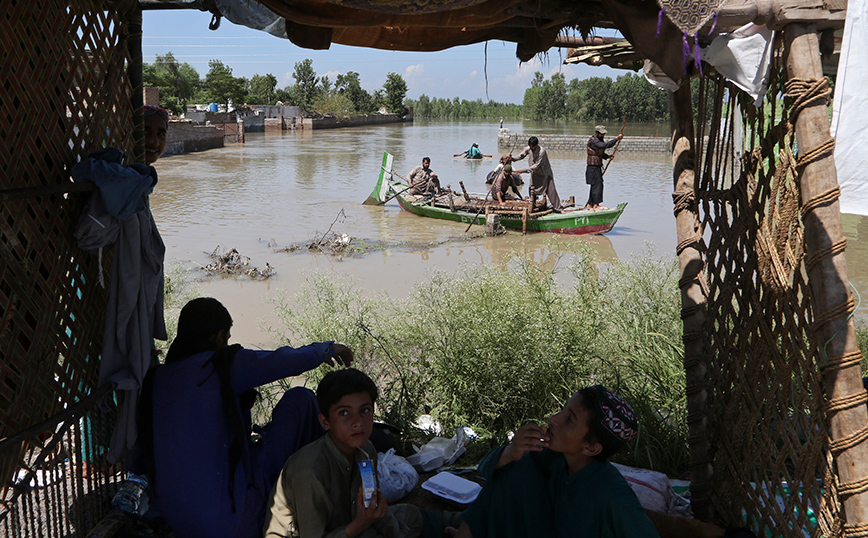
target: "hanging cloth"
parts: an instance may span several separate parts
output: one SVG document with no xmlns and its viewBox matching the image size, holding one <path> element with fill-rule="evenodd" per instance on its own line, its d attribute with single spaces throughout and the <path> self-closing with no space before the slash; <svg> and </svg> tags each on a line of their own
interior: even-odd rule
<svg viewBox="0 0 868 538">
<path fill-rule="evenodd" d="M 114 248 L 114 252 L 99 374 L 99 385 L 110 383 L 121 393 L 122 400 L 107 459 L 112 463 L 123 459 L 136 440 L 136 411 L 141 385 L 152 359 L 153 339 L 167 340 L 163 313 L 164 283 L 163 265 L 165 248 L 150 211 L 147 198 L 157 181 L 156 171 L 150 166 L 138 164 L 127 166 L 122 164 L 128 157 L 118 149 L 110 148 L 96 153 L 71 168 L 71 175 L 76 182 L 91 181 L 100 188 L 92 194 L 75 232 L 81 248 Z"/>
</svg>

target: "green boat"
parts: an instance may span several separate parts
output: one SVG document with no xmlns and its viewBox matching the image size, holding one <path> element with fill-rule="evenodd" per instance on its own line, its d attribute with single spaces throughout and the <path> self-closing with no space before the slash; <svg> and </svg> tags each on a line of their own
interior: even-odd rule
<svg viewBox="0 0 868 538">
<path fill-rule="evenodd" d="M 581 235 L 602 234 L 612 230 L 628 203 L 620 203 L 616 208 L 597 211 L 567 208 L 561 213 L 554 213 L 551 209 L 543 207 L 530 208 L 530 202 L 514 200 L 501 203 L 481 197 L 455 193 L 432 197 L 403 194 L 410 187 L 405 183 L 394 179 L 392 171 L 393 155 L 384 152 L 379 179 L 366 204 L 381 205 L 392 199 L 396 199 L 403 210 L 422 216 L 464 223 L 485 224 L 487 214 L 499 214 L 501 224 L 506 228 L 532 232 L 545 232 Z"/>
</svg>

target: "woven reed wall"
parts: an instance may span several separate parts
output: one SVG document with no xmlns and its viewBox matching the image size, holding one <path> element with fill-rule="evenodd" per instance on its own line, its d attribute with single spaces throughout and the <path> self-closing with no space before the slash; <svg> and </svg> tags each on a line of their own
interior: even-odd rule
<svg viewBox="0 0 868 538">
<path fill-rule="evenodd" d="M 707 407 L 690 409 L 689 421 L 708 420 L 708 462 L 713 470 L 713 481 L 693 484 L 694 503 L 712 502 L 717 517 L 728 526 L 749 526 L 760 536 L 802 537 L 840 536 L 844 522 L 837 490 L 838 480 L 831 452 L 822 374 L 821 345 L 812 329 L 814 315 L 805 262 L 804 231 L 800 215 L 800 178 L 795 166 L 793 137 L 786 128 L 791 100 L 776 102 L 775 94 L 782 90 L 783 68 L 779 64 L 772 68 L 771 97 L 757 110 L 741 92 L 727 87 L 722 80 L 708 79 L 701 101 L 714 104 L 711 118 L 700 117 L 698 123 L 711 132 L 697 132 L 697 139 L 715 142 L 697 151 L 696 197 L 707 300 L 704 339 L 709 356 L 686 358 L 688 371 L 698 359 L 708 362 L 704 385 L 688 384 L 687 392 L 707 391 Z M 736 131 L 735 113 L 742 116 L 744 132 Z M 739 162 L 732 160 L 742 143 L 745 157 Z"/>
<path fill-rule="evenodd" d="M 0 440 L 0 536 L 61 536 L 85 532 L 104 505 L 88 497 L 116 479 L 101 463 L 101 443 L 111 418 L 86 409 L 32 431 L 26 430 L 69 409 L 95 390 L 107 292 L 97 285 L 97 258 L 76 248 L 72 233 L 87 195 L 25 192 L 19 196 L 0 198 Z M 140 33 L 141 15 L 134 0 L 103 1 L 91 0 L 3 0 L 0 4 L 0 136 L 0 192 L 7 196 L 11 189 L 44 189 L 70 182 L 68 168 L 95 149 L 110 146 L 135 154 L 133 89 L 126 68 L 140 69 L 141 59 L 129 56 L 131 28 Z M 82 477 L 86 466 L 90 476 Z"/>
</svg>

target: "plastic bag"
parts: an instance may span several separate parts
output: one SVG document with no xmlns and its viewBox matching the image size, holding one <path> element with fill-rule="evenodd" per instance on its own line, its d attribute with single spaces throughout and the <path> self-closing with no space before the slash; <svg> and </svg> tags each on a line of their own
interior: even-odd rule
<svg viewBox="0 0 868 538">
<path fill-rule="evenodd" d="M 386 452 L 378 454 L 378 472 L 379 488 L 389 503 L 394 503 L 402 498 L 416 487 L 418 480 L 418 474 L 412 465 L 404 458 L 396 454 L 394 447 Z"/>
<path fill-rule="evenodd" d="M 452 439 L 448 439 L 441 437 L 436 437 L 432 439 L 422 447 L 417 449 L 417 453 L 410 456 L 407 459 L 412 465 L 423 472 L 427 472 L 438 468 L 444 465 L 449 465 L 453 463 L 466 451 L 465 442 L 469 434 L 463 426 L 456 428 L 456 434 Z"/>
</svg>

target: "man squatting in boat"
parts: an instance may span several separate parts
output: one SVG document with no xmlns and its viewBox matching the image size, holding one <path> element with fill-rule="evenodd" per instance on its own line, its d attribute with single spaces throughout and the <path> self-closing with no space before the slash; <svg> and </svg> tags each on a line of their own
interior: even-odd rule
<svg viewBox="0 0 868 538">
<path fill-rule="evenodd" d="M 507 160 L 506 164 L 502 164 L 495 172 L 493 181 L 491 187 L 491 198 L 502 204 L 506 200 L 510 200 L 514 198 L 510 192 L 511 187 L 520 201 L 523 199 L 520 193 L 520 188 L 516 183 L 512 165 Z"/>
</svg>

